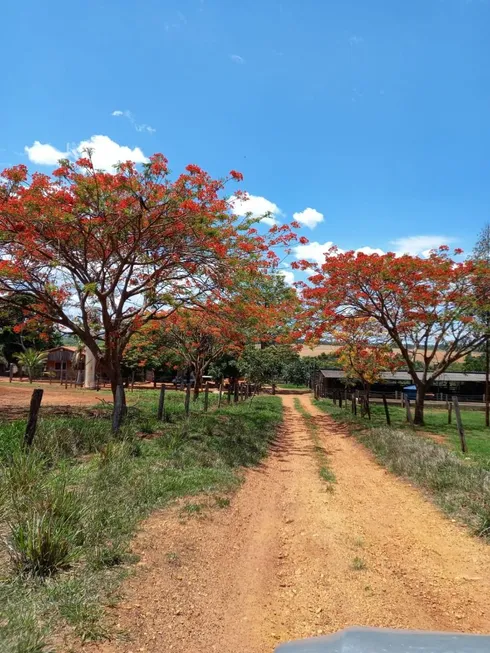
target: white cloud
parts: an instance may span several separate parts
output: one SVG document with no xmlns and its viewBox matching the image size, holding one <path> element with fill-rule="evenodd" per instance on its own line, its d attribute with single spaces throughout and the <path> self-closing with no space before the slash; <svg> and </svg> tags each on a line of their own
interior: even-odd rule
<svg viewBox="0 0 490 653">
<path fill-rule="evenodd" d="M 131 111 L 127 110 L 115 110 L 110 114 L 114 117 L 123 117 L 127 119 L 132 125 L 136 131 L 141 132 L 155 133 L 156 129 L 144 123 L 137 123 Z"/>
<path fill-rule="evenodd" d="M 141 149 L 137 147 L 131 149 L 130 147 L 120 145 L 105 135 L 94 135 L 90 139 L 82 141 L 77 145 L 73 146 L 70 150 L 63 152 L 49 144 L 43 144 L 36 140 L 31 147 L 24 147 L 30 161 L 40 165 L 56 165 L 61 158 L 77 158 L 84 155 L 84 151 L 88 148 L 93 149 L 92 158 L 95 168 L 111 172 L 113 171 L 115 165 L 121 162 L 132 161 L 135 163 L 144 163 L 148 161 Z"/>
<path fill-rule="evenodd" d="M 82 156 L 85 149 L 89 148 L 93 149 L 92 158 L 95 168 L 111 172 L 113 171 L 115 165 L 122 162 L 129 161 L 136 163 L 144 163 L 148 161 L 141 149 L 138 147 L 132 148 L 120 145 L 105 135 L 94 135 L 89 140 L 83 141 L 72 151 L 77 156 Z"/>
<path fill-rule="evenodd" d="M 312 229 L 318 224 L 324 220 L 324 215 L 315 209 L 311 208 L 306 208 L 305 211 L 294 213 L 292 218 L 301 224 L 306 226 Z"/>
<path fill-rule="evenodd" d="M 311 242 L 305 245 L 301 245 L 294 247 L 294 253 L 297 259 L 302 259 L 315 262 L 319 265 L 321 265 L 325 262 L 326 254 L 334 244 L 332 241 L 328 241 L 322 244 L 317 242 Z M 374 254 L 383 255 L 384 251 L 378 248 L 372 248 L 368 246 L 364 246 L 355 250 L 355 253 L 363 253 L 367 255 Z M 347 251 L 337 247 L 337 253 L 341 254 Z M 308 272 L 310 275 L 315 273 L 311 268 Z"/>
<path fill-rule="evenodd" d="M 245 216 L 249 214 L 254 218 L 259 218 L 266 214 L 270 214 L 269 216 L 262 218 L 261 222 L 270 225 L 278 224 L 278 220 L 276 218 L 282 214 L 282 212 L 278 206 L 274 203 L 261 196 L 247 195 L 248 199 L 246 200 L 240 199 L 233 196 L 230 201 L 230 205 L 234 213 L 239 216 Z"/>
<path fill-rule="evenodd" d="M 63 152 L 49 144 L 43 144 L 36 140 L 31 147 L 25 145 L 24 149 L 30 161 L 36 164 L 43 165 L 56 165 L 60 159 L 66 158 L 69 156 L 69 152 Z"/>
<path fill-rule="evenodd" d="M 422 256 L 427 256 L 431 249 L 436 249 L 442 245 L 446 245 L 454 242 L 454 238 L 442 235 L 438 236 L 425 235 L 423 236 L 415 236 L 405 237 L 393 240 L 391 244 L 396 246 L 396 254 L 409 254 L 415 256 L 424 255 Z"/>
<path fill-rule="evenodd" d="M 372 248 L 368 246 L 364 246 L 355 250 L 356 253 L 363 253 L 367 255 L 375 254 L 382 255 L 385 253 L 382 249 L 376 248 Z"/>
<path fill-rule="evenodd" d="M 283 277 L 286 284 L 292 286 L 294 283 L 295 279 L 294 274 L 292 271 L 286 270 L 279 270 L 277 274 Z"/>
<path fill-rule="evenodd" d="M 237 64 L 245 64 L 245 59 L 239 55 L 235 54 L 230 55 L 230 57 L 231 61 Z"/>
<path fill-rule="evenodd" d="M 296 258 L 316 262 L 319 266 L 325 262 L 325 255 L 333 245 L 333 241 L 328 241 L 322 244 L 314 241 L 304 245 L 299 245 L 293 248 Z"/>
</svg>

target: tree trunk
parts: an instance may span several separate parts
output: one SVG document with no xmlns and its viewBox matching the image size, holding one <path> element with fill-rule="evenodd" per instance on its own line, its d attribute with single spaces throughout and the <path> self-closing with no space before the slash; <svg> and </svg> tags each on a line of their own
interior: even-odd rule
<svg viewBox="0 0 490 653">
<path fill-rule="evenodd" d="M 413 419 L 415 425 L 422 426 L 424 425 L 424 409 L 425 397 L 427 390 L 427 386 L 423 384 L 417 384 L 417 390 L 415 406 L 414 421 Z"/>
<path fill-rule="evenodd" d="M 120 364 L 116 364 L 115 368 L 108 370 L 108 372 L 111 382 L 111 388 L 113 396 L 112 432 L 116 433 L 119 431 L 127 412 L 125 389 Z"/>
<path fill-rule="evenodd" d="M 195 401 L 198 399 L 200 392 L 201 385 L 200 380 L 200 376 L 196 375 L 194 384 L 193 397 L 193 401 Z"/>
</svg>

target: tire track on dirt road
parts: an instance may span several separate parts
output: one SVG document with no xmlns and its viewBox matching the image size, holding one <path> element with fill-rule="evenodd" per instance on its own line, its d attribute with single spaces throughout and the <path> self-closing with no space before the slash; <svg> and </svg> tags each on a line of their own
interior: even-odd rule
<svg viewBox="0 0 490 653">
<path fill-rule="evenodd" d="M 375 463 L 368 452 L 304 396 L 299 399 L 320 426 L 319 435 L 337 479 L 333 493 L 320 477 L 314 449 L 292 396 L 284 396 L 285 422 L 280 439 L 263 465 L 246 473 L 246 481 L 226 510 L 211 510 L 202 517 L 183 519 L 178 509 L 160 511 L 147 520 L 135 541 L 134 550 L 142 557 L 137 572 L 123 587 L 124 600 L 110 611 L 115 627 L 128 635 L 103 644 L 85 646 L 83 650 L 101 653 L 172 652 L 270 653 L 278 642 L 335 631 L 349 625 L 359 625 L 473 632 L 490 632 L 490 610 L 487 599 L 490 588 L 490 548 L 441 515 L 416 489 L 390 475 Z"/>
</svg>

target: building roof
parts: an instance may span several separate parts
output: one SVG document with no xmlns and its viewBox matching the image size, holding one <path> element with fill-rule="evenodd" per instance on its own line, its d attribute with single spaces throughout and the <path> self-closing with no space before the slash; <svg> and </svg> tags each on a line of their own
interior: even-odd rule
<svg viewBox="0 0 490 653">
<path fill-rule="evenodd" d="M 75 346 L 71 346 L 62 345 L 55 347 L 48 350 L 48 353 L 60 350 L 67 350 L 72 352 L 76 352 L 78 349 L 79 348 Z"/>
<path fill-rule="evenodd" d="M 466 373 L 458 372 L 448 372 L 440 375 L 436 380 L 436 382 L 485 382 L 485 374 L 477 372 Z M 383 380 L 390 381 L 411 381 L 412 379 L 411 375 L 407 372 L 403 371 L 393 372 L 385 372 L 380 375 Z M 341 370 L 326 369 L 320 371 L 324 378 L 341 379 L 345 378 L 345 372 Z M 423 372 L 419 372 L 416 374 L 420 377 Z"/>
</svg>

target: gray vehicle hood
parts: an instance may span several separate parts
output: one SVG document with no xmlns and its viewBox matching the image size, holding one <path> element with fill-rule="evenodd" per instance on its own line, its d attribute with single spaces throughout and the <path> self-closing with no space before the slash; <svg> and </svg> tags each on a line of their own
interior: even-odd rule
<svg viewBox="0 0 490 653">
<path fill-rule="evenodd" d="M 388 630 L 364 628 L 350 628 L 330 636 L 287 643 L 281 645 L 276 649 L 276 653 L 490 653 L 490 636 L 450 634 L 443 633 L 420 632 L 397 630 Z"/>
</svg>

